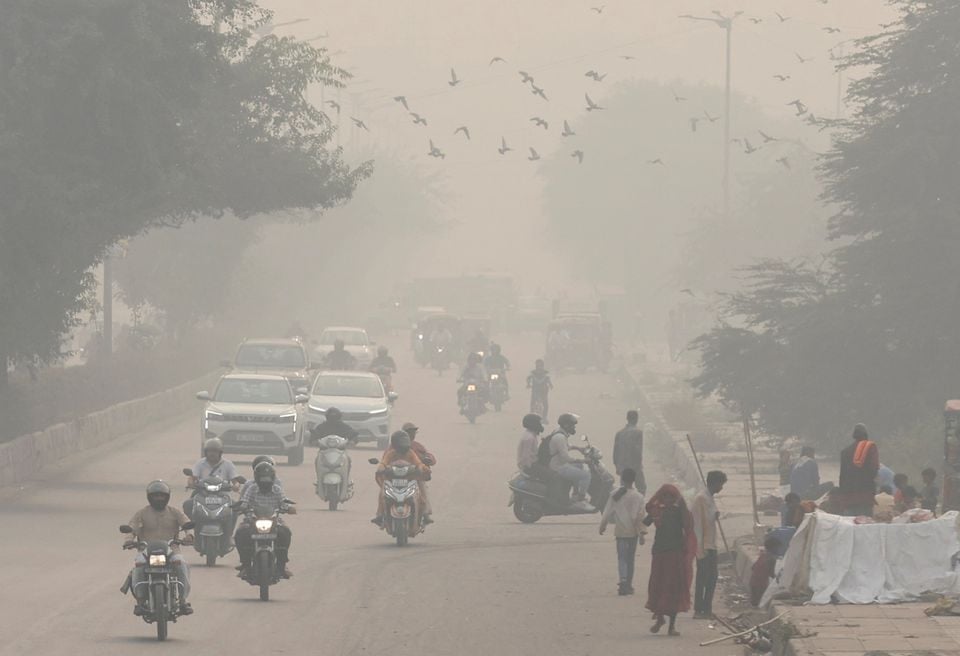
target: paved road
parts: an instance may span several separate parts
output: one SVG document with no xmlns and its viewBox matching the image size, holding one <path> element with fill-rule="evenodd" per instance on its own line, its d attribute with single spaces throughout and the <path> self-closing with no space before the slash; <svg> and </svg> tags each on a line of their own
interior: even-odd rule
<svg viewBox="0 0 960 656">
<path fill-rule="evenodd" d="M 194 615 L 172 625 L 168 643 L 155 644 L 153 629 L 132 615 L 130 600 L 117 593 L 132 557 L 121 549 L 117 527 L 144 503 L 144 483 L 157 477 L 180 482 L 179 469 L 195 460 L 197 421 L 193 418 L 128 438 L 72 462 L 12 496 L 8 490 L 0 512 L 3 589 L 0 619 L 0 654 L 128 655 L 132 648 L 163 654 L 287 653 L 428 655 L 471 654 L 618 654 L 653 649 L 662 654 L 731 654 L 732 646 L 698 649 L 694 642 L 717 635 L 703 624 L 681 619 L 682 639 L 649 635 L 649 615 L 643 609 L 650 548 L 640 548 L 635 597 L 617 598 L 613 537 L 597 536 L 597 517 L 545 518 L 532 526 L 518 523 L 507 506 L 506 482 L 514 470 L 515 445 L 526 400 L 517 398 L 499 415 L 487 414 L 473 427 L 456 414 L 453 375 L 441 377 L 410 365 L 401 352 L 395 424 L 411 418 L 420 424 L 423 440 L 439 457 L 432 488 L 437 524 L 402 550 L 368 522 L 377 506 L 368 450 L 353 453 L 358 494 L 337 513 L 328 513 L 313 492 L 311 465 L 280 469 L 289 496 L 299 501 L 300 514 L 289 518 L 294 537 L 290 563 L 296 577 L 273 588 L 269 604 L 256 601 L 256 590 L 234 577 L 235 554 L 213 569 L 204 568 L 192 549 Z M 608 455 L 625 407 L 613 378 L 592 373 L 558 378 L 551 407 L 581 413 L 581 426 Z M 513 357 L 518 398 L 522 372 L 537 354 L 533 341 L 504 339 L 507 353 Z M 182 488 L 175 488 L 174 504 L 183 500 Z M 662 477 L 650 470 L 652 485 Z"/>
</svg>

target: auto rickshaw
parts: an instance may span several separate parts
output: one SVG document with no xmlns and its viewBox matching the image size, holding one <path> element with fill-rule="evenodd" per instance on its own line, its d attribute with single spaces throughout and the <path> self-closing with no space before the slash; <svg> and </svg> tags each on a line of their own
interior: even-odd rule
<svg viewBox="0 0 960 656">
<path fill-rule="evenodd" d="M 607 371 L 612 355 L 610 324 L 602 319 L 599 313 L 561 314 L 547 325 L 546 361 L 549 368 L 559 371 L 564 368 L 572 368 L 582 372 L 593 366 L 601 371 Z"/>
<path fill-rule="evenodd" d="M 431 337 L 434 333 L 441 331 L 445 328 L 450 332 L 452 340 L 448 348 L 450 362 L 458 361 L 462 353 L 464 339 L 462 321 L 458 315 L 447 313 L 435 313 L 422 318 L 414 327 L 414 344 L 413 344 L 415 360 L 424 367 L 429 366 L 432 360 Z"/>
</svg>

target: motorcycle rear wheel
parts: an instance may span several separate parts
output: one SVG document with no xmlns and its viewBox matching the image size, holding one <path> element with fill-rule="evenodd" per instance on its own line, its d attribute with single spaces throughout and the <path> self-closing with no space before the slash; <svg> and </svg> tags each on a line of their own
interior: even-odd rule
<svg viewBox="0 0 960 656">
<path fill-rule="evenodd" d="M 167 594 L 166 587 L 162 584 L 155 584 L 154 589 L 155 613 L 156 620 L 157 638 L 158 641 L 166 641 L 168 634 L 168 611 L 166 598 Z"/>
<path fill-rule="evenodd" d="M 513 504 L 514 516 L 523 523 L 530 524 L 534 523 L 543 517 L 543 511 L 540 507 L 533 504 L 526 503 L 518 499 Z"/>
</svg>

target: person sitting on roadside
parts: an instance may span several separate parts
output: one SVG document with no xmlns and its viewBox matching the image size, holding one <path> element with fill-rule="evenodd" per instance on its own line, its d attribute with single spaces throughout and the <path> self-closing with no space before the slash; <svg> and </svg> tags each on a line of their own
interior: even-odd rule
<svg viewBox="0 0 960 656">
<path fill-rule="evenodd" d="M 909 480 L 907 474 L 901 473 L 897 473 L 894 477 L 894 499 L 895 505 L 899 512 L 902 512 L 901 508 L 903 507 L 903 489 L 909 485 Z"/>
<path fill-rule="evenodd" d="M 751 603 L 755 608 L 759 605 L 769 585 L 770 580 L 774 578 L 777 558 L 781 543 L 776 537 L 771 536 L 766 538 L 763 550 L 752 567 L 749 585 Z"/>
<path fill-rule="evenodd" d="M 786 527 L 798 527 L 802 521 L 803 511 L 801 507 L 801 498 L 798 494 L 790 492 L 784 499 L 784 504 L 781 513 L 781 526 Z"/>
<path fill-rule="evenodd" d="M 934 469 L 928 467 L 921 472 L 923 486 L 920 491 L 922 499 L 921 508 L 935 512 L 939 502 L 940 491 L 935 482 L 937 474 Z"/>
<path fill-rule="evenodd" d="M 818 496 L 820 481 L 819 466 L 815 459 L 815 449 L 811 446 L 804 446 L 801 450 L 801 456 L 790 472 L 789 480 L 791 492 L 799 495 L 801 500 L 815 500 Z"/>
<path fill-rule="evenodd" d="M 917 508 L 921 499 L 920 494 L 913 485 L 906 485 L 901 491 L 901 502 L 897 507 L 898 512 L 902 513 Z"/>
</svg>

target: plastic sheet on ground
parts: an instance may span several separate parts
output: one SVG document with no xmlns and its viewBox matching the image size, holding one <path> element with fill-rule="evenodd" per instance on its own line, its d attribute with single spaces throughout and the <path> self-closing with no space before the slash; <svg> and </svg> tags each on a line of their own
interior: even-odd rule
<svg viewBox="0 0 960 656">
<path fill-rule="evenodd" d="M 924 593 L 960 594 L 960 579 L 952 569 L 953 557 L 960 549 L 957 528 L 958 513 L 950 512 L 932 521 L 906 524 L 854 524 L 853 519 L 817 511 L 807 517 L 792 539 L 788 550 L 778 567 L 777 581 L 771 583 L 761 603 L 765 605 L 776 596 L 786 593 L 792 596 L 808 596 L 812 604 L 829 604 L 834 596 L 841 604 L 894 603 L 913 599 Z"/>
</svg>

